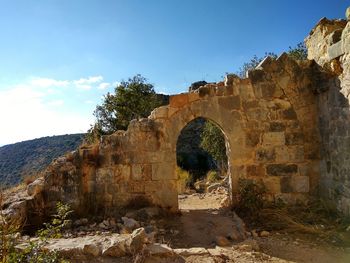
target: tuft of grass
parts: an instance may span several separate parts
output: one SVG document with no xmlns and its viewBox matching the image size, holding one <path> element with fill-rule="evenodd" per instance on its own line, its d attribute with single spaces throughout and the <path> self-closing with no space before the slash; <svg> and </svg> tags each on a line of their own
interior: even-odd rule
<svg viewBox="0 0 350 263">
<path fill-rule="evenodd" d="M 240 179 L 238 183 L 239 187 L 237 198 L 237 202 L 235 206 L 236 209 L 239 214 L 252 220 L 255 221 L 259 220 L 260 216 L 260 213 L 264 206 L 266 202 L 265 200 L 266 190 L 265 186 L 260 182 L 254 180 L 248 179 Z"/>
<path fill-rule="evenodd" d="M 206 176 L 206 181 L 210 183 L 214 183 L 220 181 L 221 179 L 220 175 L 217 171 L 213 170 L 212 170 L 208 171 L 208 172 Z"/>
<path fill-rule="evenodd" d="M 176 171 L 178 179 L 177 185 L 178 189 L 178 193 L 182 193 L 186 192 L 186 189 L 189 188 L 189 187 L 192 182 L 192 177 L 188 171 L 184 170 L 177 166 Z"/>
</svg>

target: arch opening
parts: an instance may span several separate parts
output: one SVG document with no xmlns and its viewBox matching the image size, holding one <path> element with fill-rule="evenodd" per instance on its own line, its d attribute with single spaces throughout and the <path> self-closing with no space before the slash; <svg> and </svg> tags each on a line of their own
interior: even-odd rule
<svg viewBox="0 0 350 263">
<path fill-rule="evenodd" d="M 230 193 L 231 195 L 231 184 L 229 167 L 229 146 L 227 138 L 220 126 L 213 121 L 202 117 L 197 117 L 186 124 L 182 129 L 177 139 L 176 150 L 178 185 L 179 209 L 200 209 L 219 208 L 223 206 L 228 206 L 231 202 Z M 190 200 L 194 198 L 198 200 Z M 202 202 L 197 201 L 202 200 Z"/>
</svg>

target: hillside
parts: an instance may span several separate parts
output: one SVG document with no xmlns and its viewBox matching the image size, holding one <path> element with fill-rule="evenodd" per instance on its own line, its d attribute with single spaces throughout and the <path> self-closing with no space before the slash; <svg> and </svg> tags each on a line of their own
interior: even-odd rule
<svg viewBox="0 0 350 263">
<path fill-rule="evenodd" d="M 21 142 L 0 147 L 0 183 L 4 185 L 13 185 L 21 181 L 24 176 L 31 176 L 41 171 L 56 158 L 69 151 L 76 149 L 82 141 L 84 134 L 72 134 L 68 135 L 45 137 Z"/>
</svg>

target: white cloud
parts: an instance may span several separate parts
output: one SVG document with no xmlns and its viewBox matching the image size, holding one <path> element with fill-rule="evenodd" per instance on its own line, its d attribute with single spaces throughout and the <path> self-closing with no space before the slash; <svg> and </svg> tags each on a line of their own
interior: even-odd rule
<svg viewBox="0 0 350 263">
<path fill-rule="evenodd" d="M 62 105 L 63 101 L 57 100 L 50 103 L 45 103 L 44 94 L 36 91 L 30 88 L 17 87 L 10 90 L 4 91 L 0 91 L 0 118 L 1 122 L 0 137 L 0 145 L 47 136 L 82 132 L 86 132 L 93 120 L 92 116 L 83 116 L 77 112 L 71 112 L 68 114 L 64 114 L 63 112 L 50 108 L 49 105 Z"/>
<path fill-rule="evenodd" d="M 112 86 L 110 85 L 112 84 L 105 82 L 102 83 L 101 82 L 97 88 L 101 90 L 104 90 Z"/>
<path fill-rule="evenodd" d="M 78 80 L 73 81 L 74 84 L 78 85 L 82 85 L 98 83 L 102 81 L 103 81 L 103 77 L 101 76 L 91 76 L 87 78 L 82 78 Z"/>
<path fill-rule="evenodd" d="M 6 144 L 47 136 L 74 133 L 86 132 L 89 128 L 94 119 L 92 112 L 84 112 L 80 106 L 84 99 L 78 96 L 75 109 L 65 104 L 65 96 L 69 96 L 75 92 L 80 88 L 86 89 L 97 88 L 97 85 L 92 86 L 94 82 L 103 80 L 101 76 L 85 78 L 85 83 L 92 83 L 91 85 L 87 84 L 83 84 L 83 80 L 79 86 L 75 84 L 76 80 L 59 80 L 47 78 L 31 78 L 19 84 L 8 87 L 0 86 L 0 146 Z"/>
<path fill-rule="evenodd" d="M 69 85 L 69 81 L 65 80 L 57 80 L 49 78 L 34 78 L 30 80 L 30 84 L 33 86 L 45 88 L 52 87 L 57 87 L 62 86 L 64 87 Z"/>
<path fill-rule="evenodd" d="M 91 100 L 87 100 L 85 101 L 84 102 L 84 103 L 89 104 L 94 104 L 95 102 Z"/>
<path fill-rule="evenodd" d="M 81 90 L 85 90 L 85 91 L 93 89 L 92 88 L 92 86 L 91 85 L 81 84 L 77 84 L 76 87 Z"/>
<path fill-rule="evenodd" d="M 52 100 L 54 101 L 49 101 L 47 104 L 51 106 L 60 106 L 64 104 L 64 100 Z"/>
</svg>

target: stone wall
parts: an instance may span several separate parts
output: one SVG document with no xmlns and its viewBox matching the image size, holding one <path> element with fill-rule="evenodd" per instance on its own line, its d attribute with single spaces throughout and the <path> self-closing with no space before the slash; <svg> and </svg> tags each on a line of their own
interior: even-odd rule
<svg viewBox="0 0 350 263">
<path fill-rule="evenodd" d="M 350 108 L 349 104 L 350 88 L 350 26 L 349 17 L 350 9 L 347 10 L 348 21 L 342 20 L 335 20 L 321 19 L 306 39 L 309 59 L 313 59 L 334 77 L 327 80 L 323 80 L 318 90 L 319 95 L 317 95 L 319 115 L 319 123 L 321 138 L 322 157 L 320 179 L 320 194 L 336 206 L 338 210 L 350 216 Z"/>
<path fill-rule="evenodd" d="M 81 147 L 76 151 L 56 160 L 45 172 L 43 186 L 37 191 L 33 191 L 33 186 L 29 185 L 32 195 L 44 204 L 42 213 L 50 214 L 57 201 L 62 201 L 71 204 L 77 215 L 111 214 L 124 206 L 149 203 L 177 212 L 178 206 L 177 179 L 175 170 L 176 164 L 176 144 L 182 129 L 191 121 L 200 117 L 213 121 L 221 128 L 225 136 L 232 195 L 237 194 L 239 178 L 249 178 L 263 182 L 266 185 L 270 199 L 279 198 L 292 203 L 298 200 L 305 200 L 309 194 L 316 191 L 319 178 L 320 156 L 317 111 L 317 98 L 314 93 L 320 85 L 320 80 L 329 78 L 314 61 L 297 62 L 290 58 L 285 53 L 277 59 L 266 58 L 255 70 L 250 71 L 246 80 L 233 75 L 228 75 L 223 82 L 205 85 L 191 92 L 172 96 L 168 105 L 156 108 L 147 119 L 135 120 L 130 123 L 127 131 L 118 131 L 112 135 L 103 137 L 98 144 Z M 32 213 L 39 213 L 32 208 Z"/>
</svg>

